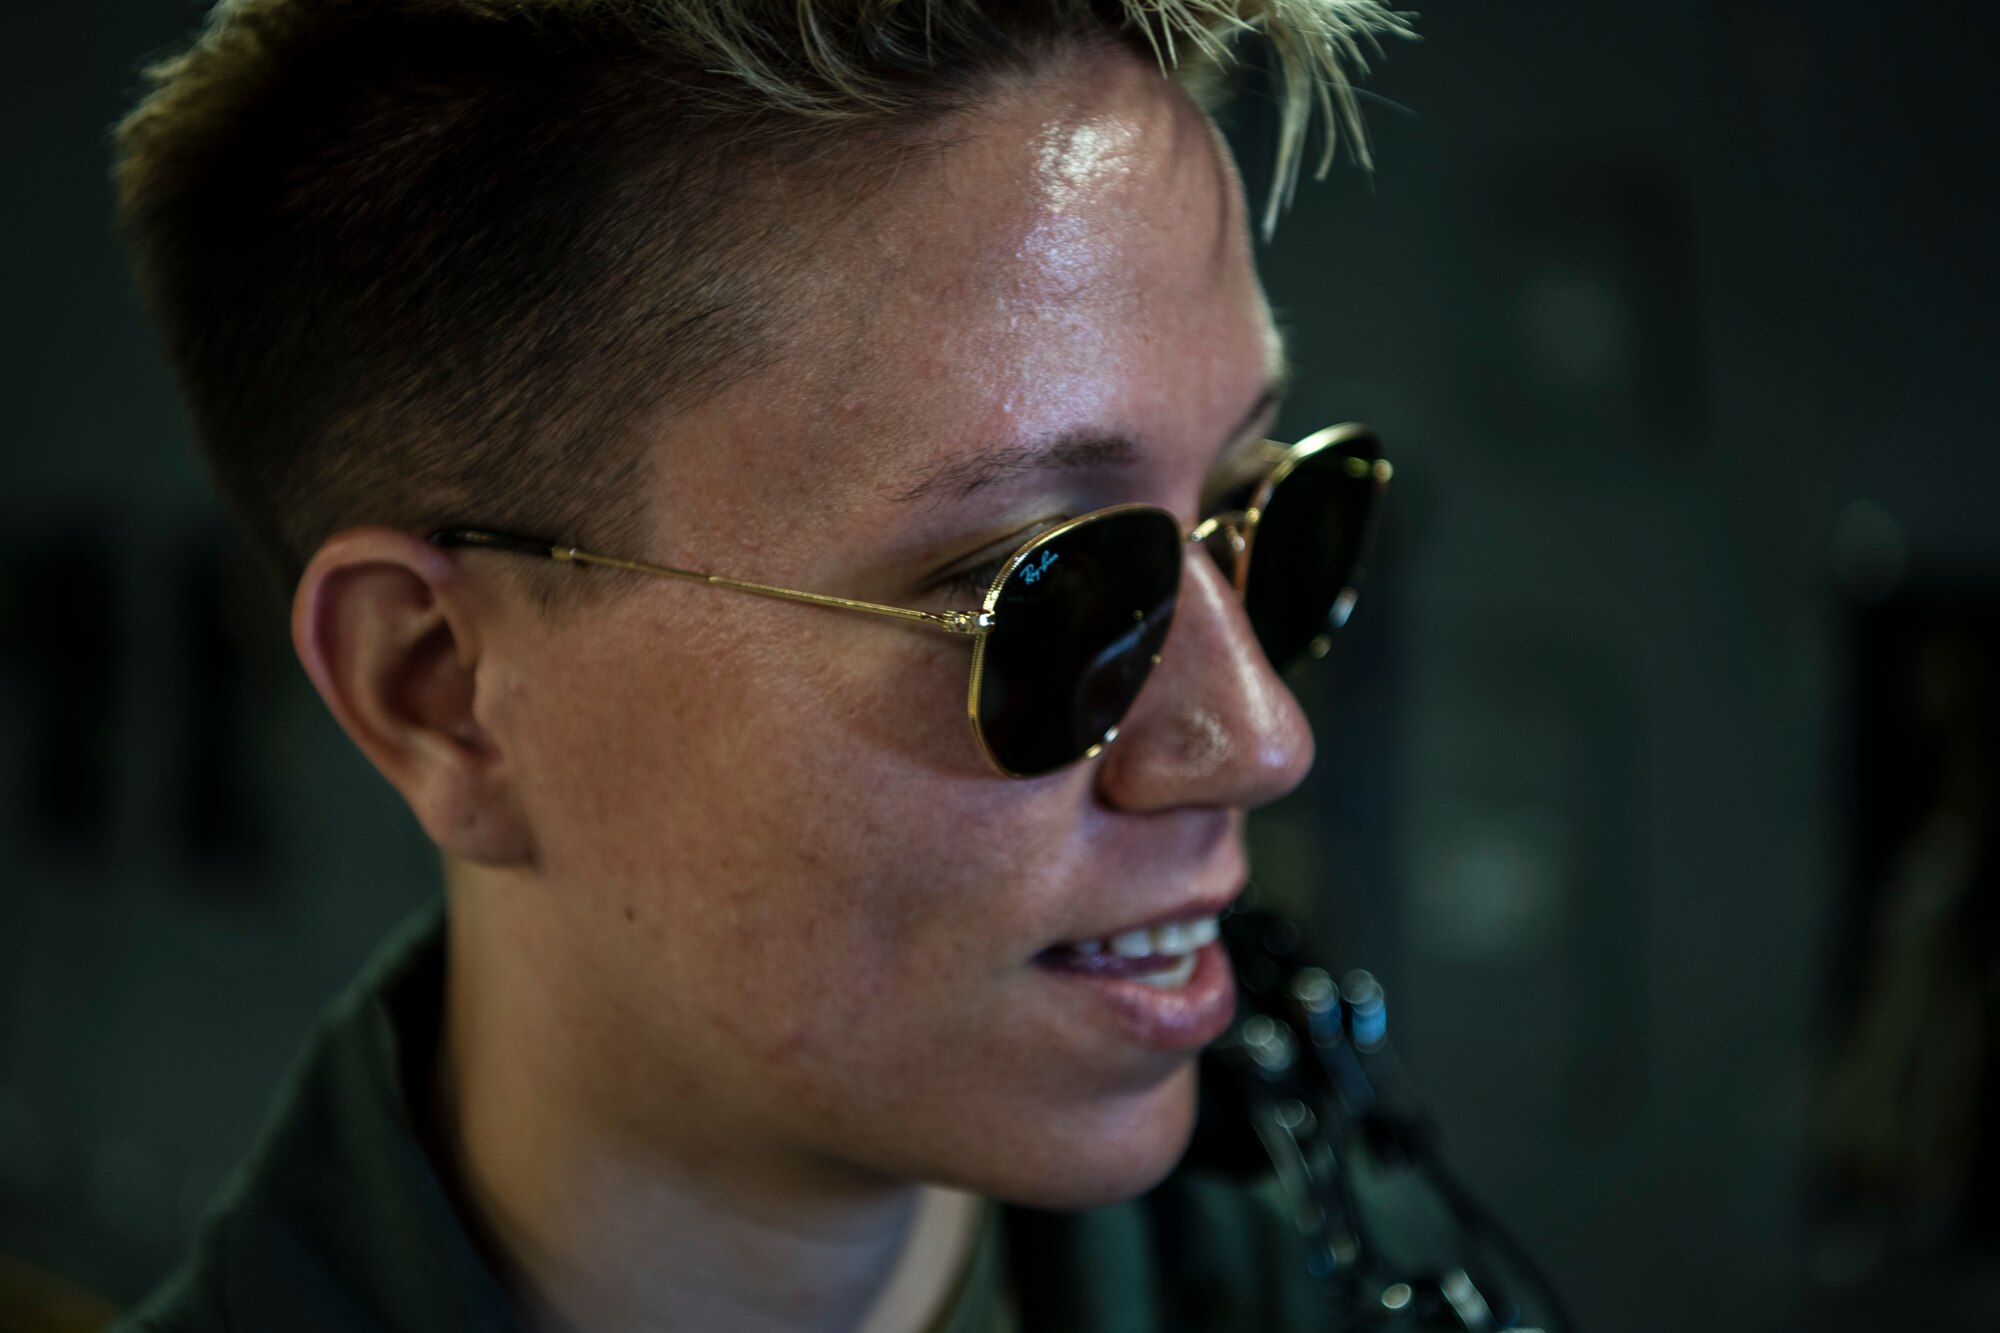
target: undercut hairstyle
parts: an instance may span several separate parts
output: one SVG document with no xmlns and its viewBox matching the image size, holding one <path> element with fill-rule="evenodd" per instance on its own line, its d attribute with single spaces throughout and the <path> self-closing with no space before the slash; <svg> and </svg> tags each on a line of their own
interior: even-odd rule
<svg viewBox="0 0 2000 1333">
<path fill-rule="evenodd" d="M 1339 138 L 1367 162 L 1349 78 L 1384 35 L 1408 35 L 1405 18 L 1373 0 L 222 0 L 187 50 L 148 69 L 146 95 L 116 131 L 114 182 L 142 296 L 163 332 L 204 461 L 227 504 L 289 585 L 326 537 L 361 522 L 421 533 L 468 522 L 620 550 L 645 540 L 649 427 L 756 369 L 771 352 L 804 219 L 753 202 L 760 170 L 852 191 L 923 133 L 1002 87 L 1108 45 L 1134 49 L 1201 95 L 1219 85 L 1240 35 L 1261 33 L 1277 75 L 1279 144 L 1266 230 L 1297 179 L 1313 110 L 1324 117 L 1322 172 Z"/>
</svg>

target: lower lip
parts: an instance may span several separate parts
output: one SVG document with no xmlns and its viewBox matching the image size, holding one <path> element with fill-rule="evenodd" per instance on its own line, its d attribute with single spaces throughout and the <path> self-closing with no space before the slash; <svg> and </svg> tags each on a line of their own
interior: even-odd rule
<svg viewBox="0 0 2000 1333">
<path fill-rule="evenodd" d="M 1234 971 L 1220 942 L 1211 942 L 1195 952 L 1195 970 L 1185 986 L 1174 989 L 1155 987 L 1138 981 L 1044 966 L 1043 972 L 1077 991 L 1079 1000 L 1107 1016 L 1126 1038 L 1142 1046 L 1164 1052 L 1189 1052 L 1203 1047 L 1221 1035 L 1235 1015 Z"/>
</svg>

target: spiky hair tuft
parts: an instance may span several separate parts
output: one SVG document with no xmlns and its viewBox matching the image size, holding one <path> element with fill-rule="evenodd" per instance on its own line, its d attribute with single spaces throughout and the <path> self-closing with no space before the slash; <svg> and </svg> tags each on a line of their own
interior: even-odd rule
<svg viewBox="0 0 2000 1333">
<path fill-rule="evenodd" d="M 1234 63 L 1235 38 L 1258 33 L 1269 43 L 1278 76 L 1279 122 L 1276 167 L 1262 222 L 1267 237 L 1297 187 L 1313 110 L 1320 112 L 1324 135 L 1314 174 L 1325 174 L 1343 137 L 1360 165 L 1373 165 L 1354 91 L 1352 75 L 1366 72 L 1384 37 L 1412 38 L 1411 15 L 1373 0 L 1072 0 L 1076 8 L 1096 10 L 1100 19 L 1142 35 L 1165 71 L 1197 83 Z M 780 55 L 771 40 L 768 0 L 628 0 L 637 17 L 678 28 L 687 47 L 712 52 L 715 69 L 732 72 L 746 91 L 810 117 L 895 114 L 904 93 L 883 71 L 924 57 L 921 51 L 902 52 L 904 60 L 883 62 L 881 46 L 920 32 L 925 45 L 954 46 L 952 28 L 984 22 L 986 6 L 975 0 L 795 0 L 799 42 Z"/>
</svg>

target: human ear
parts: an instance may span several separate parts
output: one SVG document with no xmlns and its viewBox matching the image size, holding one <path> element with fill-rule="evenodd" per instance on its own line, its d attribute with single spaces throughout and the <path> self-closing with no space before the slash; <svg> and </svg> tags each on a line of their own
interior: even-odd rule
<svg viewBox="0 0 2000 1333">
<path fill-rule="evenodd" d="M 481 675 L 493 673 L 491 630 L 498 608 L 460 575 L 448 552 L 407 534 L 382 527 L 343 530 L 320 547 L 301 578 L 293 602 L 292 639 L 305 671 L 340 725 L 404 799 L 431 840 L 451 856 L 480 865 L 515 865 L 532 859 L 532 841 L 513 781 L 509 755 L 480 717 Z"/>
</svg>

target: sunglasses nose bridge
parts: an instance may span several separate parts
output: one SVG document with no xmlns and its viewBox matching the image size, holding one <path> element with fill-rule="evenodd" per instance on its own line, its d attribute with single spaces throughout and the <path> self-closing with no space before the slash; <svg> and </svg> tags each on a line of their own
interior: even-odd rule
<svg viewBox="0 0 2000 1333">
<path fill-rule="evenodd" d="M 1207 550 L 1232 586 L 1241 594 L 1246 584 L 1248 550 L 1247 515 L 1239 511 L 1214 515 L 1204 520 L 1186 535 L 1186 540 Z"/>
</svg>

